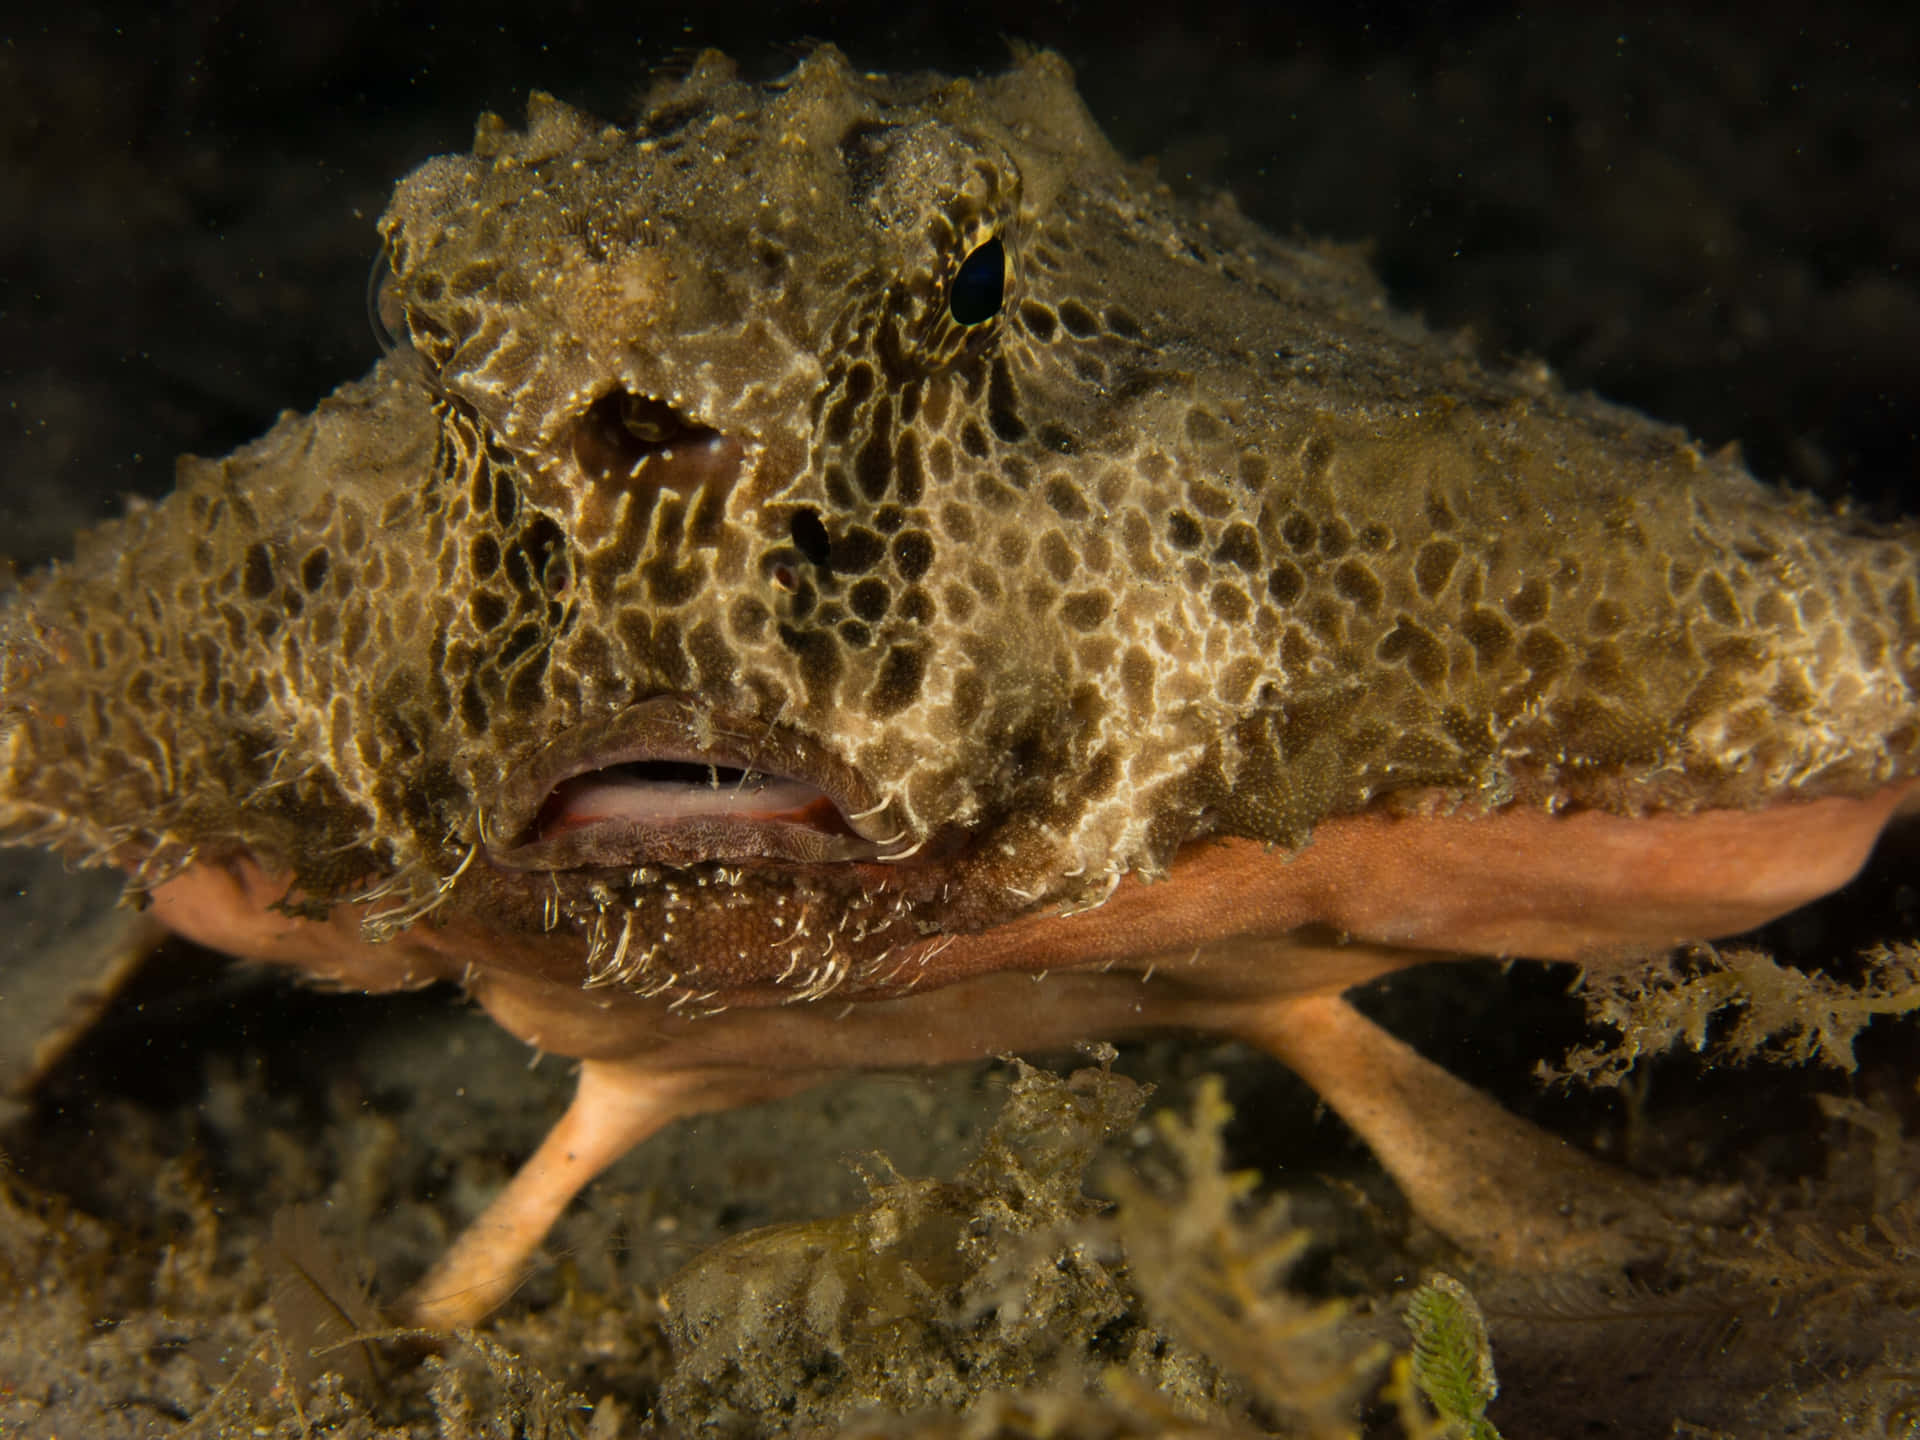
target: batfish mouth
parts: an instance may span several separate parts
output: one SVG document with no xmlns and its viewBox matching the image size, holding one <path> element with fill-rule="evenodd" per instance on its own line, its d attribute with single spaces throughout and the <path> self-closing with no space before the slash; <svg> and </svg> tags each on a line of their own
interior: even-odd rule
<svg viewBox="0 0 1920 1440">
<path fill-rule="evenodd" d="M 756 862 L 827 863 L 883 859 L 905 853 L 910 842 L 880 814 L 884 808 L 852 768 L 809 740 L 780 728 L 715 711 L 681 695 L 645 701 L 602 723 L 569 731 L 542 748 L 502 789 L 488 851 L 495 864 L 518 871 Z"/>
</svg>

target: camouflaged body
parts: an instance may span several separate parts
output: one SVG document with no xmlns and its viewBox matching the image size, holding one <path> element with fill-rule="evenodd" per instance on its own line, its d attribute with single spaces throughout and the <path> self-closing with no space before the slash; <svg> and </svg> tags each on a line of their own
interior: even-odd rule
<svg viewBox="0 0 1920 1440">
<path fill-rule="evenodd" d="M 1342 250 L 1281 242 L 1221 202 L 1189 207 L 1101 139 L 1057 58 L 1032 54 L 992 80 L 861 76 L 829 48 L 764 88 L 708 55 L 621 130 L 536 95 L 524 131 L 483 119 L 473 154 L 431 160 L 401 184 L 383 221 L 396 351 L 371 374 L 223 461 L 183 461 L 177 493 L 83 539 L 75 563 L 31 580 L 7 619 L 3 795 L 9 833 L 161 875 L 189 858 L 251 854 L 316 902 L 393 886 L 415 911 L 479 881 L 502 788 L 553 738 L 656 695 L 811 740 L 847 764 L 875 798 L 875 825 L 926 851 L 885 893 L 805 869 L 556 870 L 511 893 L 527 924 L 593 933 L 611 913 L 659 944 L 702 905 L 785 905 L 828 890 L 895 938 L 1100 901 L 1123 873 L 1158 871 L 1185 841 L 1228 834 L 1299 846 L 1322 819 L 1382 803 L 1704 808 L 1867 789 L 1915 769 L 1919 616 L 1912 535 L 1867 528 L 1756 484 L 1730 455 L 1704 455 L 1678 431 L 1563 389 L 1539 367 L 1496 369 L 1389 309 L 1362 265 Z M 650 485 L 621 424 L 634 401 L 664 406 L 740 446 L 738 471 L 688 487 Z M 948 290 L 964 258 L 996 236 L 1006 252 L 1005 300 L 989 320 L 956 322 Z M 839 951 L 856 971 L 888 953 L 879 940 Z"/>
</svg>

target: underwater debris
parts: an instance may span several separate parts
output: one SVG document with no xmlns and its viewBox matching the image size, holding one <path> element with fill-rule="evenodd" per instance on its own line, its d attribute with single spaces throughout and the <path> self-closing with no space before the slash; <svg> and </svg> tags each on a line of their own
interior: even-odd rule
<svg viewBox="0 0 1920 1440">
<path fill-rule="evenodd" d="M 204 1303 L 212 1289 L 220 1251 L 220 1216 L 203 1170 L 202 1157 L 191 1150 L 160 1165 L 152 1177 L 152 1195 L 157 1217 L 169 1222 L 170 1237 L 163 1245 L 151 1284 L 156 1298 L 164 1304 L 191 1307 Z"/>
<path fill-rule="evenodd" d="M 1639 967 L 1585 980 L 1583 992 L 1590 1022 L 1614 1030 L 1620 1038 L 1574 1048 L 1558 1066 L 1542 1060 L 1534 1072 L 1543 1083 L 1619 1086 L 1641 1058 L 1658 1055 L 1682 1043 L 1697 1053 L 1711 1045 L 1717 1058 L 1736 1064 L 1758 1060 L 1790 1066 L 1816 1062 L 1851 1073 L 1855 1066 L 1853 1046 L 1858 1033 L 1879 1016 L 1906 1014 L 1920 1007 L 1920 944 L 1874 946 L 1861 955 L 1864 972 L 1857 984 L 1781 965 L 1757 949 L 1692 946 L 1660 967 Z"/>
<path fill-rule="evenodd" d="M 51 1273 L 60 1277 L 60 1288 L 89 1295 L 101 1290 L 112 1279 L 108 1229 L 102 1223 L 76 1211 L 61 1199 L 36 1194 L 16 1178 L 4 1153 L 0 1151 L 0 1293 L 17 1296 L 37 1295 L 50 1287 L 43 1277 Z"/>
</svg>

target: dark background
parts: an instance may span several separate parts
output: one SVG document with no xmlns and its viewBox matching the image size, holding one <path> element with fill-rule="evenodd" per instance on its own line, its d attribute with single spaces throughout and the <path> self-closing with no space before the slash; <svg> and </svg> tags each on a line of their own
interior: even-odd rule
<svg viewBox="0 0 1920 1440">
<path fill-rule="evenodd" d="M 1542 355 L 1572 381 L 1685 424 L 1710 444 L 1739 439 L 1761 475 L 1900 507 L 1920 470 L 1920 118 L 1914 113 L 1920 62 L 1909 4 L 1702 8 L 1674 17 L 1662 7 L 1078 5 L 1074 3 L 616 6 L 560 0 L 536 5 L 178 4 L 163 12 L 72 4 L 0 23 L 0 548 L 26 565 L 63 552 L 73 526 L 115 513 L 122 492 L 164 493 L 176 452 L 221 453 L 366 368 L 377 353 L 362 300 L 377 218 L 393 181 L 431 153 L 463 149 L 483 108 L 517 119 L 535 86 L 614 119 L 625 118 L 651 73 L 718 44 L 756 73 L 777 73 L 809 39 L 832 40 L 862 66 L 994 69 L 1015 37 L 1059 48 L 1076 67 L 1090 106 L 1118 143 L 1180 185 L 1229 187 L 1270 228 L 1367 243 L 1398 302 L 1443 327 L 1471 326 L 1490 351 Z"/>
</svg>

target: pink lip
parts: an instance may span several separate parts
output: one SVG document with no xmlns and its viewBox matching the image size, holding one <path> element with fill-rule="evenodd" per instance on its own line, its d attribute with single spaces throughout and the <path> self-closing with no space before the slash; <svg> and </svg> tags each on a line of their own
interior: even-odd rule
<svg viewBox="0 0 1920 1440">
<path fill-rule="evenodd" d="M 813 743 L 784 730 L 699 708 L 687 697 L 669 696 L 646 701 L 600 724 L 569 732 L 544 747 L 504 788 L 491 830 L 503 838 L 490 846 L 491 859 L 507 869 L 543 870 L 762 861 L 825 863 L 882 858 L 902 839 L 875 827 L 874 798 L 852 769 Z"/>
</svg>

